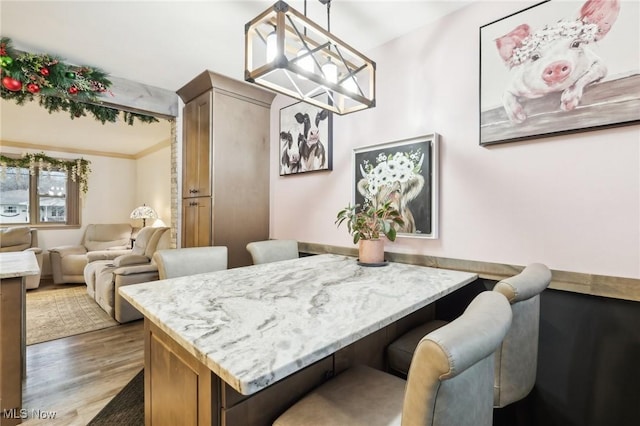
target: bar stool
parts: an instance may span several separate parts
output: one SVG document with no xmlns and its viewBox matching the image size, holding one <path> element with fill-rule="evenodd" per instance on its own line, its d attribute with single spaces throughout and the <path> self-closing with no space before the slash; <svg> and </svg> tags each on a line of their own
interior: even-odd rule
<svg viewBox="0 0 640 426">
<path fill-rule="evenodd" d="M 539 324 L 539 295 L 551 282 L 551 272 L 545 265 L 538 263 L 529 264 L 521 273 L 497 283 L 492 291 L 502 293 L 509 301 L 513 314 L 513 321 L 510 329 L 503 342 L 496 352 L 496 361 L 494 391 L 494 406 L 500 408 L 523 398 L 528 395 L 535 383 L 537 364 Z M 400 337 L 388 347 L 387 352 L 389 369 L 401 375 L 406 375 L 411 361 L 411 355 L 423 335 L 444 325 L 444 321 L 433 321 L 419 326 Z"/>
<path fill-rule="evenodd" d="M 274 422 L 274 426 L 345 426 L 407 425 L 458 426 L 491 426 L 492 420 L 494 354 L 509 328 L 512 314 L 506 298 L 497 292 L 486 291 L 475 297 L 460 317 L 423 337 L 418 344 L 412 360 L 407 381 L 390 374 L 364 366 L 357 366 L 349 369 L 317 388 L 291 407 Z"/>
<path fill-rule="evenodd" d="M 298 243 L 296 240 L 264 240 L 266 241 L 249 242 L 246 247 L 252 258 L 254 264 L 260 264 L 292 259 L 299 258 Z"/>
<path fill-rule="evenodd" d="M 163 250 L 158 250 L 153 256 L 153 260 L 158 266 L 159 279 L 166 279 L 217 271 L 227 269 L 228 261 L 228 250 L 226 246 L 213 246 L 209 247 L 194 247 Z"/>
</svg>

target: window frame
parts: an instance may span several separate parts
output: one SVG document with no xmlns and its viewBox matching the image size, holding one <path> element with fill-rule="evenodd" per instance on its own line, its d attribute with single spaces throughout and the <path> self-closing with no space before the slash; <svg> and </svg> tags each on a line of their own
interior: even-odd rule
<svg viewBox="0 0 640 426">
<path fill-rule="evenodd" d="M 21 223 L 0 222 L 0 226 L 5 227 L 20 225 L 42 228 L 46 227 L 51 228 L 75 227 L 76 228 L 80 226 L 81 201 L 80 186 L 78 180 L 73 181 L 70 170 L 66 170 L 66 189 L 65 208 L 67 215 L 65 222 L 46 222 L 40 220 L 40 207 L 38 189 L 38 182 L 41 172 L 40 168 L 36 167 L 33 174 L 30 173 L 29 167 L 19 166 L 7 166 L 19 169 L 25 169 L 29 177 L 29 222 Z M 7 157 L 16 158 L 20 156 L 13 154 L 2 154 Z M 60 169 L 54 169 L 57 171 L 64 171 Z"/>
</svg>

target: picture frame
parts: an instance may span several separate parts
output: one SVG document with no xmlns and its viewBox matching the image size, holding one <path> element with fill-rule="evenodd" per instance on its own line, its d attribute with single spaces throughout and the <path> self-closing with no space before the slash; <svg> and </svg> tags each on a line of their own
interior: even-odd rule
<svg viewBox="0 0 640 426">
<path fill-rule="evenodd" d="M 280 109 L 279 148 L 279 172 L 280 176 L 292 175 L 318 171 L 329 171 L 333 169 L 333 152 L 332 148 L 333 132 L 333 113 L 313 105 L 302 102 L 298 102 Z"/>
<path fill-rule="evenodd" d="M 580 2 L 544 1 L 480 27 L 479 107 L 480 111 L 479 136 L 480 145 L 486 145 L 524 140 L 640 123 L 640 38 L 638 34 L 640 7 L 639 2 L 597 2 L 585 0 Z"/>
<path fill-rule="evenodd" d="M 353 152 L 353 204 L 363 206 L 371 202 L 381 203 L 391 200 L 402 215 L 405 225 L 398 230 L 397 237 L 413 237 L 437 239 L 439 226 L 439 149 L 440 137 L 436 132 L 427 135 L 365 147 L 355 148 Z"/>
</svg>

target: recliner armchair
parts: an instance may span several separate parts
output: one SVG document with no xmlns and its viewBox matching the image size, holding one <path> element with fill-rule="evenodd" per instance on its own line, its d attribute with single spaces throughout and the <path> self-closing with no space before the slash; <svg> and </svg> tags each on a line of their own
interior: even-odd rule
<svg viewBox="0 0 640 426">
<path fill-rule="evenodd" d="M 122 224 L 91 224 L 87 226 L 81 244 L 61 246 L 49 249 L 50 260 L 54 284 L 71 283 L 85 283 L 84 274 L 84 269 L 88 262 L 88 252 L 102 252 L 98 255 L 103 259 L 113 259 L 118 256 L 130 252 L 130 244 L 132 232 L 131 224 L 124 223 Z"/>
<path fill-rule="evenodd" d="M 40 271 L 42 271 L 43 257 L 43 250 L 38 247 L 38 239 L 37 230 L 26 226 L 19 226 L 0 229 L 0 252 L 33 251 L 36 257 Z M 26 277 L 26 289 L 33 289 L 38 288 L 40 283 L 41 273 Z"/>
<path fill-rule="evenodd" d="M 125 300 L 121 298 L 118 291 L 120 287 L 159 279 L 158 268 L 152 258 L 156 250 L 171 248 L 171 235 L 170 228 L 164 227 L 155 228 L 151 227 L 145 227 L 138 234 L 133 249 L 127 253 L 119 256 L 112 260 L 100 258 L 99 253 L 95 260 L 90 254 L 88 263 L 84 271 L 84 277 L 87 284 L 87 292 L 105 311 L 119 322 L 123 323 L 142 318 L 141 314 Z"/>
</svg>

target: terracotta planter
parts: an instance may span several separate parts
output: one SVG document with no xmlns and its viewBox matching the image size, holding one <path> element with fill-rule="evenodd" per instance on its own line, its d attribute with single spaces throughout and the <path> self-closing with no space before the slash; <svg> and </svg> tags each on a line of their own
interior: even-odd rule
<svg viewBox="0 0 640 426">
<path fill-rule="evenodd" d="M 380 263 L 384 262 L 384 240 L 380 239 L 375 240 L 359 240 L 359 261 L 363 263 Z"/>
</svg>

